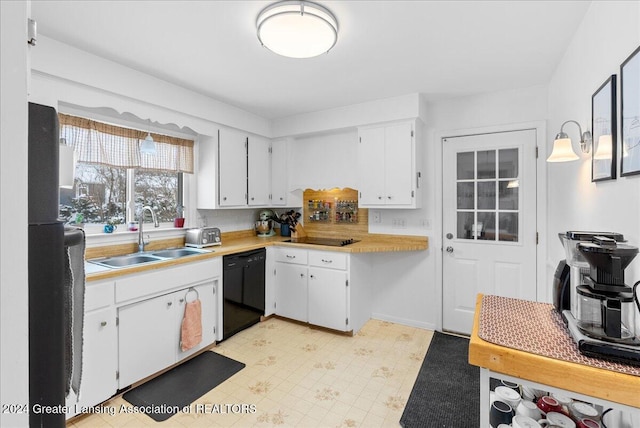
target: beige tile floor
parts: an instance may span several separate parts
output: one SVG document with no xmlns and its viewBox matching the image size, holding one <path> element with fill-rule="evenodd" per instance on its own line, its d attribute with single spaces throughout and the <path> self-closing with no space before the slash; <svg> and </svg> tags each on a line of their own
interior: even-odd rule
<svg viewBox="0 0 640 428">
<path fill-rule="evenodd" d="M 92 414 L 73 421 L 67 425 L 74 428 L 99 427 L 216 427 L 220 426 L 247 427 L 398 427 L 403 410 L 434 332 L 371 319 L 355 337 L 348 337 L 273 318 L 256 325 L 236 335 L 214 348 L 216 352 L 245 363 L 245 368 L 195 402 L 191 412 L 178 414 L 158 424 L 146 415 L 119 413 L 121 406 L 131 406 L 119 396 L 103 404 L 115 410 L 115 415 L 103 414 Z M 244 403 L 249 411 L 238 411 Z M 197 404 L 207 406 L 197 412 Z"/>
</svg>

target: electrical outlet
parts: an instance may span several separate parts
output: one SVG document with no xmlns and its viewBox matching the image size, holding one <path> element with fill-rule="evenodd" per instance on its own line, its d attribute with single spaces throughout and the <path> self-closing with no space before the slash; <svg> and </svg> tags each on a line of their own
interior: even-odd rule
<svg viewBox="0 0 640 428">
<path fill-rule="evenodd" d="M 406 220 L 403 218 L 395 218 L 393 219 L 392 220 L 392 227 L 395 228 L 406 228 Z"/>
<path fill-rule="evenodd" d="M 379 211 L 375 211 L 375 210 L 371 212 L 372 216 L 372 222 L 375 223 L 381 223 L 381 212 Z"/>
</svg>

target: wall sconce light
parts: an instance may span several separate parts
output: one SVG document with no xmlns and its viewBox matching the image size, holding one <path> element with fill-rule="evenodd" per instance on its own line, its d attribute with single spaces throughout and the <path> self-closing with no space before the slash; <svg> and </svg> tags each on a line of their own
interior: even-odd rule
<svg viewBox="0 0 640 428">
<path fill-rule="evenodd" d="M 556 135 L 551 155 L 547 158 L 547 162 L 566 162 L 580 159 L 573 149 L 571 140 L 563 130 L 564 126 L 568 123 L 573 123 L 578 126 L 581 140 L 580 141 L 580 146 L 582 153 L 589 153 L 592 140 L 591 132 L 587 130 L 583 133 L 580 125 L 577 121 L 569 120 L 562 124 L 560 132 Z"/>
</svg>

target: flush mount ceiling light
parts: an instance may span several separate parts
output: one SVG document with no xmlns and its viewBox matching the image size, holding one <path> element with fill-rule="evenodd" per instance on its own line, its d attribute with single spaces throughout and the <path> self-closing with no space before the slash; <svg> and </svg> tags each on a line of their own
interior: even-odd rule
<svg viewBox="0 0 640 428">
<path fill-rule="evenodd" d="M 591 134 L 588 130 L 583 133 L 581 127 L 577 121 L 569 120 L 562 124 L 560 132 L 556 135 L 551 155 L 547 158 L 547 162 L 566 162 L 580 159 L 573 149 L 571 140 L 565 132 L 563 132 L 564 125 L 568 123 L 573 123 L 578 126 L 581 140 L 580 141 L 580 145 L 582 153 L 589 153 L 592 138 Z"/>
<path fill-rule="evenodd" d="M 277 54 L 292 58 L 311 58 L 327 52 L 337 43 L 338 25 L 335 16 L 326 8 L 318 4 L 307 1 L 280 1 L 269 6 L 262 10 L 258 16 L 256 23 L 258 39 L 263 46 Z"/>
</svg>

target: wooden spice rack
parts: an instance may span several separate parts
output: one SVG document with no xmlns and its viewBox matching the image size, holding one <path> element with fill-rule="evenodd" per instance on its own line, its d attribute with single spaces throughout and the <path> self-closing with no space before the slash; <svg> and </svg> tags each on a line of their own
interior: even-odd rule
<svg viewBox="0 0 640 428">
<path fill-rule="evenodd" d="M 306 189 L 303 193 L 303 215 L 304 227 L 308 235 L 313 236 L 333 237 L 341 239 L 362 237 L 368 235 L 368 209 L 358 208 L 358 191 L 350 188 L 335 189 L 321 190 Z"/>
</svg>

